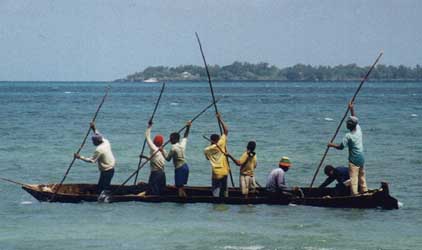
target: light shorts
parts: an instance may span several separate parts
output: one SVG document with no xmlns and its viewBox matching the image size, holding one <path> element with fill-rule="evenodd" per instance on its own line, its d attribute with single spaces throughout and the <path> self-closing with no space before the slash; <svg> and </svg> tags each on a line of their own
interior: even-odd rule
<svg viewBox="0 0 422 250">
<path fill-rule="evenodd" d="M 240 175 L 240 181 L 239 181 L 242 194 L 245 195 L 247 195 L 249 192 L 249 190 L 254 190 L 256 187 L 254 176 Z"/>
</svg>

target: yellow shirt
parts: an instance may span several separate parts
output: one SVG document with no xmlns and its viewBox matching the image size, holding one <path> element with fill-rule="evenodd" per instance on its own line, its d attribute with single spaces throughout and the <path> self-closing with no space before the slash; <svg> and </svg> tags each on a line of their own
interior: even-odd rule
<svg viewBox="0 0 422 250">
<path fill-rule="evenodd" d="M 229 171 L 229 168 L 226 156 L 221 152 L 222 149 L 225 154 L 227 139 L 226 135 L 222 135 L 219 140 L 217 144 L 221 149 L 221 150 L 215 145 L 214 144 L 209 146 L 205 148 L 204 153 L 206 157 L 210 162 L 212 169 L 212 173 L 213 179 L 220 179 L 228 175 Z"/>
<path fill-rule="evenodd" d="M 240 174 L 243 175 L 250 176 L 254 176 L 254 170 L 256 167 L 257 163 L 257 159 L 256 154 L 248 160 L 249 156 L 248 157 L 248 152 L 244 152 L 239 160 L 241 165 Z"/>
</svg>

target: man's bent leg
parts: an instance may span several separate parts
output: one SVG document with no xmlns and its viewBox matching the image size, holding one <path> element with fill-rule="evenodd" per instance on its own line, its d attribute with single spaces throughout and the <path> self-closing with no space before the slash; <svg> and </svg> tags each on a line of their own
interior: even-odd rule
<svg viewBox="0 0 422 250">
<path fill-rule="evenodd" d="M 105 171 L 101 171 L 100 178 L 97 187 L 97 193 L 99 193 L 98 201 L 100 201 L 109 202 L 110 184 L 112 179 L 114 175 L 114 169 L 110 169 L 112 170 Z"/>
<path fill-rule="evenodd" d="M 219 197 L 220 189 L 219 181 L 218 179 L 214 179 L 213 177 L 212 182 L 212 193 L 213 197 Z"/>
<path fill-rule="evenodd" d="M 111 181 L 114 175 L 114 169 L 109 170 L 104 172 L 105 173 L 104 182 L 104 187 L 103 185 L 104 190 L 110 191 Z"/>
<path fill-rule="evenodd" d="M 368 190 L 366 182 L 366 176 L 364 167 L 360 167 L 359 170 L 359 180 L 358 180 L 360 192 L 364 193 L 365 192 L 369 191 Z"/>
<path fill-rule="evenodd" d="M 228 197 L 228 189 L 227 180 L 227 176 L 224 176 L 221 180 L 221 186 L 220 193 L 220 197 Z"/>
</svg>

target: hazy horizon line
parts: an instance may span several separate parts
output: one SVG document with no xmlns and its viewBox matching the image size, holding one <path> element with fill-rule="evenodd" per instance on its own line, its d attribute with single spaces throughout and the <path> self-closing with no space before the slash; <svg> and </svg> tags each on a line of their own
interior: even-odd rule
<svg viewBox="0 0 422 250">
<path fill-rule="evenodd" d="M 144 68 L 140 71 L 131 72 L 126 75 L 116 79 L 102 80 L 0 80 L 0 83 L 9 82 L 67 82 L 65 83 L 74 82 L 114 82 L 117 80 L 124 79 L 130 75 L 136 73 L 141 72 L 150 67 L 166 67 L 173 68 L 181 66 L 195 66 L 204 67 L 203 65 L 193 64 L 180 64 L 176 66 L 166 65 L 150 65 Z M 283 67 L 263 61 L 261 62 L 254 63 L 246 61 L 234 61 L 230 64 L 221 65 L 219 64 L 208 64 L 208 66 L 219 66 L 221 67 L 228 66 L 236 62 L 245 63 L 255 64 L 266 63 L 270 66 L 274 66 L 280 68 L 278 69 L 283 69 L 297 65 L 303 65 L 315 67 L 323 66 L 324 67 L 330 67 L 350 65 L 354 64 L 359 67 L 369 67 L 370 65 L 361 66 L 356 63 L 338 64 L 334 65 L 312 64 L 298 63 Z M 391 64 L 383 64 L 381 63 L 376 66 L 380 65 L 397 67 L 402 66 L 408 67 L 413 69 L 417 67 L 417 65 L 422 66 L 422 64 L 411 65 L 399 64 L 395 65 Z M 270 81 L 280 81 L 278 80 L 267 80 Z M 184 81 L 182 80 L 172 80 L 175 81 Z M 237 81 L 236 79 L 232 81 Z"/>
</svg>

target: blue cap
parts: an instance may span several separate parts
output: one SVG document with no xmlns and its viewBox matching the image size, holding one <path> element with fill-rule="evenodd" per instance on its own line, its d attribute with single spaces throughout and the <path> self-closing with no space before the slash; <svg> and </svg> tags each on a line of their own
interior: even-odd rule
<svg viewBox="0 0 422 250">
<path fill-rule="evenodd" d="M 358 123 L 358 118 L 354 116 L 349 116 L 346 122 L 346 123 L 352 125 L 352 126 L 356 126 Z"/>
<path fill-rule="evenodd" d="M 94 145 L 98 145 L 102 143 L 103 141 L 103 136 L 99 133 L 94 133 L 91 138 Z"/>
</svg>

